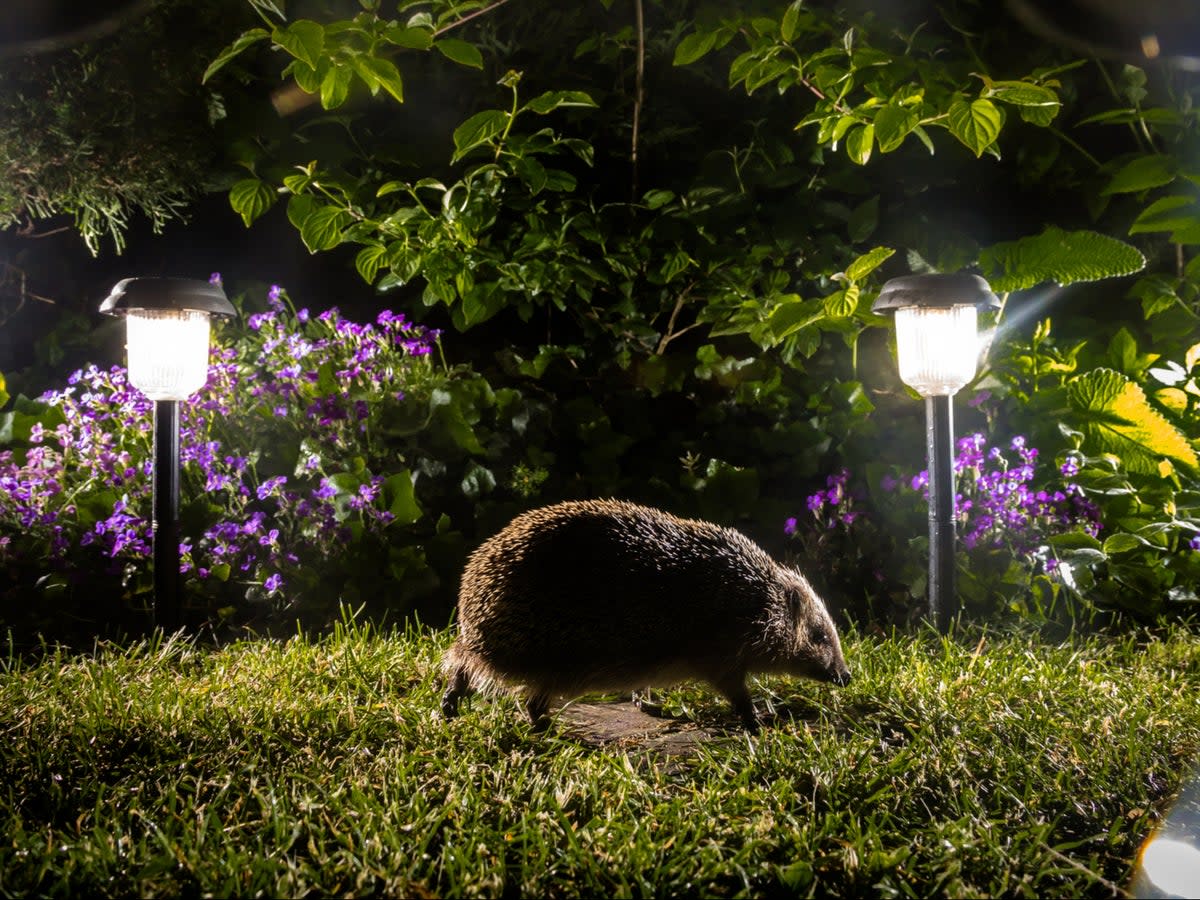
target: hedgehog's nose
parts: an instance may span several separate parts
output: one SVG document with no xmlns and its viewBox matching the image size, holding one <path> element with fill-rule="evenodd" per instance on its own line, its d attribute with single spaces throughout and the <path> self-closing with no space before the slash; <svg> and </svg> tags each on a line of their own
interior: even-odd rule
<svg viewBox="0 0 1200 900">
<path fill-rule="evenodd" d="M 849 668 L 845 668 L 834 672 L 831 679 L 835 685 L 844 687 L 850 683 L 851 679 L 851 674 Z"/>
</svg>

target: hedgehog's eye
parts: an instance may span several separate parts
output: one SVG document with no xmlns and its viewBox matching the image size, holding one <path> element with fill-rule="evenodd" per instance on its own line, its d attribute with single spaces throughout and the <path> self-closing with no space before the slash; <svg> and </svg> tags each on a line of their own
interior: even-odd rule
<svg viewBox="0 0 1200 900">
<path fill-rule="evenodd" d="M 823 646 L 829 644 L 829 634 L 824 628 L 816 627 L 810 633 L 810 639 L 814 645 Z"/>
</svg>

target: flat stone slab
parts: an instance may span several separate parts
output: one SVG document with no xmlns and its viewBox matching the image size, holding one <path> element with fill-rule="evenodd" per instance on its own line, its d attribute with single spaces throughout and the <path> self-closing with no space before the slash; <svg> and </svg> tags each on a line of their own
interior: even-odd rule
<svg viewBox="0 0 1200 900">
<path fill-rule="evenodd" d="M 599 748 L 616 748 L 647 751 L 667 757 L 690 756 L 703 743 L 728 738 L 726 734 L 701 727 L 689 720 L 648 715 L 630 701 L 613 702 L 581 702 L 567 705 L 556 715 L 563 733 L 587 745 Z"/>
</svg>

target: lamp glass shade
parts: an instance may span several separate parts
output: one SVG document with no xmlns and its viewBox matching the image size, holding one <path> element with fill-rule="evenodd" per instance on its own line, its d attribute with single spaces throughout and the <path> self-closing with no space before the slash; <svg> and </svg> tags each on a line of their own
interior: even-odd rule
<svg viewBox="0 0 1200 900">
<path fill-rule="evenodd" d="M 974 305 L 914 306 L 897 308 L 895 317 L 898 362 L 901 379 L 924 397 L 952 395 L 975 377 L 979 350 L 977 330 L 977 311 Z"/>
<path fill-rule="evenodd" d="M 130 383 L 152 400 L 185 400 L 206 383 L 210 334 L 209 313 L 193 310 L 133 309 L 127 313 L 127 352 Z"/>
</svg>

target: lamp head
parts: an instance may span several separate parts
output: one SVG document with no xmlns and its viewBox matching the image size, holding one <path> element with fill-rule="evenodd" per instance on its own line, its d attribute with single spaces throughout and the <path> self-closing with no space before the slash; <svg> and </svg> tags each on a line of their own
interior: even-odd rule
<svg viewBox="0 0 1200 900">
<path fill-rule="evenodd" d="M 1001 304 L 982 277 L 961 273 L 913 275 L 895 278 L 886 282 L 872 307 L 875 312 L 895 312 L 898 361 L 901 379 L 924 397 L 952 395 L 974 378 L 979 354 L 977 310 L 997 307 Z"/>
<path fill-rule="evenodd" d="M 207 373 L 210 316 L 232 316 L 236 312 L 219 285 L 199 280 L 172 278 L 128 278 L 119 282 L 101 304 L 100 313 L 126 317 L 129 382 L 152 400 L 184 400 L 205 384 Z"/>
</svg>

